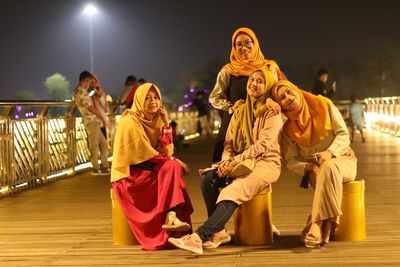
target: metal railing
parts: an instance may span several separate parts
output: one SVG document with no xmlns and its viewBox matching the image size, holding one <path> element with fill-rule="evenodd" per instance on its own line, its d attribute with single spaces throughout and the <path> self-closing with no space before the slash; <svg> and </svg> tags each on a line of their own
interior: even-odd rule
<svg viewBox="0 0 400 267">
<path fill-rule="evenodd" d="M 16 192 L 68 176 L 73 175 L 77 172 L 90 168 L 90 154 L 88 149 L 87 134 L 81 118 L 74 115 L 76 109 L 74 104 L 70 102 L 31 102 L 0 102 L 0 196 Z M 400 96 L 394 97 L 369 98 L 362 100 L 366 113 L 366 127 L 395 135 L 400 137 Z M 172 112 L 169 117 L 177 123 L 176 132 L 188 137 L 197 135 L 197 112 Z M 109 117 L 112 124 L 116 125 L 119 119 L 122 108 L 118 106 L 113 106 L 112 113 Z M 351 101 L 342 101 L 337 104 L 340 108 L 347 108 Z M 115 136 L 109 136 L 109 153 L 112 154 L 112 141 Z M 22 118 L 26 109 L 36 109 L 34 117 L 28 117 L 34 112 L 30 111 L 25 113 L 26 118 Z M 216 129 L 219 125 L 218 119 L 213 119 Z M 51 116 L 52 109 L 56 109 L 56 116 Z"/>
<path fill-rule="evenodd" d="M 74 115 L 76 108 L 72 102 L 30 102 L 0 102 L 0 196 L 13 193 L 71 175 L 91 167 L 86 131 L 81 118 Z M 197 131 L 197 112 L 172 112 L 169 117 L 177 122 L 177 131 L 185 135 L 194 135 Z M 118 121 L 122 108 L 118 106 L 112 106 L 112 112 L 109 116 L 110 122 L 115 125 Z M 109 154 L 112 155 L 112 147 L 113 133 L 108 136 L 109 146 Z M 52 113 L 57 115 L 51 117 Z"/>
<path fill-rule="evenodd" d="M 392 97 L 386 97 L 372 98 L 368 98 L 364 100 L 366 107 L 366 116 L 367 128 L 371 128 L 387 133 L 389 133 L 395 136 L 400 136 L 400 96 L 396 96 Z"/>
</svg>

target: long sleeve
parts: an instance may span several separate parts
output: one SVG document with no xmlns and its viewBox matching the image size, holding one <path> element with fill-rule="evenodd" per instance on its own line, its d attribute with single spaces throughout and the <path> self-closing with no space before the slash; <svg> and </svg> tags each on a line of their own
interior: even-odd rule
<svg viewBox="0 0 400 267">
<path fill-rule="evenodd" d="M 218 74 L 214 88 L 210 94 L 209 99 L 212 106 L 217 109 L 221 110 L 228 111 L 231 104 L 228 100 L 225 99 L 226 92 L 229 86 L 230 80 L 230 76 L 229 72 L 224 69 L 222 69 Z"/>
<path fill-rule="evenodd" d="M 221 159 L 223 161 L 232 159 L 235 155 L 235 153 L 233 147 L 233 126 L 237 118 L 238 117 L 236 117 L 238 109 L 233 115 L 228 126 L 227 131 L 225 137 L 224 145 L 224 149 L 222 154 Z"/>
<path fill-rule="evenodd" d="M 306 162 L 301 160 L 301 157 L 297 148 L 293 142 L 285 135 L 283 133 L 282 144 L 282 152 L 284 156 L 284 160 L 286 168 L 289 170 L 301 176 L 302 175 L 304 174 L 304 170 Z"/>
<path fill-rule="evenodd" d="M 282 128 L 283 123 L 281 117 L 280 113 L 275 115 L 273 115 L 272 111 L 268 110 L 265 115 L 265 123 L 258 136 L 257 140 L 240 154 L 239 154 L 234 157 L 237 162 L 241 162 L 247 159 L 251 158 L 255 158 L 260 155 L 266 153 L 270 150 L 275 146 Z"/>
<path fill-rule="evenodd" d="M 345 153 L 345 149 L 350 145 L 350 139 L 348 130 L 346 125 L 339 110 L 333 105 L 330 105 L 330 110 L 331 120 L 335 137 L 334 140 L 327 150 L 331 152 L 333 155 L 337 157 Z"/>
<path fill-rule="evenodd" d="M 172 128 L 169 126 L 164 126 L 162 129 L 162 131 L 158 145 L 157 150 L 158 151 L 165 154 L 165 155 L 170 156 L 173 154 L 174 150 L 173 139 Z"/>
<path fill-rule="evenodd" d="M 281 131 L 282 125 L 282 120 L 280 114 L 274 115 L 268 110 L 264 116 L 263 120 L 263 124 L 260 128 L 259 133 L 255 142 L 246 149 L 240 154 L 234 156 L 235 161 L 238 163 L 250 158 L 255 158 L 272 150 L 273 150 L 280 146 L 277 144 L 277 140 L 279 140 L 279 135 Z M 228 154 L 233 155 L 232 136 L 232 120 L 228 130 L 230 141 L 227 138 L 228 144 L 226 141 L 226 149 L 224 149 L 223 155 Z"/>
</svg>

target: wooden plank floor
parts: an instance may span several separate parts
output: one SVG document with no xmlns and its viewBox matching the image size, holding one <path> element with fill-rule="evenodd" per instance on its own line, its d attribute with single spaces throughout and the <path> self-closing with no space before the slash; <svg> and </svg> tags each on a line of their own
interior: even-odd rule
<svg viewBox="0 0 400 267">
<path fill-rule="evenodd" d="M 209 251 L 200 256 L 181 250 L 158 251 L 152 252 L 143 251 L 138 247 L 117 247 L 112 244 L 111 222 L 108 177 L 93 177 L 86 173 L 14 195 L 0 199 L 0 266 L 177 266 L 263 266 L 355 266 L 400 266 L 400 139 L 370 132 L 364 145 L 358 141 L 352 145 L 359 159 L 358 177 L 366 179 L 367 240 L 355 242 L 330 242 L 326 247 L 319 249 L 306 249 L 299 240 L 299 235 L 310 209 L 312 191 L 300 189 L 298 185 L 299 179 L 285 171 L 273 188 L 273 220 L 282 233 L 271 247 L 240 247 L 233 244 Z M 195 210 L 193 220 L 195 228 L 204 221 L 206 214 L 199 188 L 198 168 L 206 166 L 210 160 L 213 141 L 199 138 L 177 154 L 191 165 L 192 174 L 186 178 Z M 233 225 L 231 220 L 227 228 L 233 231 Z"/>
</svg>

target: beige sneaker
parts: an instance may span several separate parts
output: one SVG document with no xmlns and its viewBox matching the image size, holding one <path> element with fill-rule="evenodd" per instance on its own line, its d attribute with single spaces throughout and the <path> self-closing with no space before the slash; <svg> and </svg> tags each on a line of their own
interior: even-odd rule
<svg viewBox="0 0 400 267">
<path fill-rule="evenodd" d="M 216 248 L 223 244 L 228 243 L 231 241 L 231 237 L 227 231 L 225 230 L 227 229 L 224 229 L 219 232 L 215 233 L 214 233 L 212 237 L 207 241 L 203 243 L 203 248 L 210 249 Z"/>
<path fill-rule="evenodd" d="M 186 235 L 180 238 L 168 238 L 168 242 L 177 247 L 186 250 L 199 254 L 203 254 L 202 241 L 199 236 L 195 233 L 194 234 Z"/>
</svg>

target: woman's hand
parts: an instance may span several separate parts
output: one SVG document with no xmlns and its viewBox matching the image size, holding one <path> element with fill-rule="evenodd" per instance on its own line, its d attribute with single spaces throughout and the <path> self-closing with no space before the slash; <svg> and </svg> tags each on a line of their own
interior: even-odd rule
<svg viewBox="0 0 400 267">
<path fill-rule="evenodd" d="M 224 161 L 222 166 L 221 164 L 218 168 L 218 175 L 221 177 L 227 177 L 235 166 L 237 165 L 237 162 L 233 159 L 229 161 Z M 221 168 L 219 167 L 221 166 Z"/>
<path fill-rule="evenodd" d="M 228 166 L 230 161 L 229 160 L 225 160 L 225 161 L 220 162 L 218 166 L 217 173 L 219 177 L 225 177 L 225 175 L 223 175 L 227 172 L 225 170 L 227 166 Z"/>
<path fill-rule="evenodd" d="M 281 112 L 281 108 L 279 104 L 271 99 L 272 98 L 267 98 L 266 104 L 265 104 L 268 108 L 272 110 L 274 115 L 279 114 Z"/>
<path fill-rule="evenodd" d="M 164 125 L 168 126 L 169 124 L 169 118 L 167 108 L 166 110 L 165 106 L 161 106 L 160 108 L 160 112 L 159 110 L 161 118 L 164 124 Z"/>
<path fill-rule="evenodd" d="M 181 166 L 183 170 L 183 174 L 185 175 L 189 175 L 190 174 L 190 170 L 187 164 L 177 158 L 175 158 L 176 160 Z"/>
<path fill-rule="evenodd" d="M 327 161 L 333 158 L 333 156 L 331 152 L 329 151 L 324 151 L 322 152 L 316 153 L 313 155 L 315 158 L 316 164 L 320 166 L 322 164 L 326 161 Z"/>
</svg>

